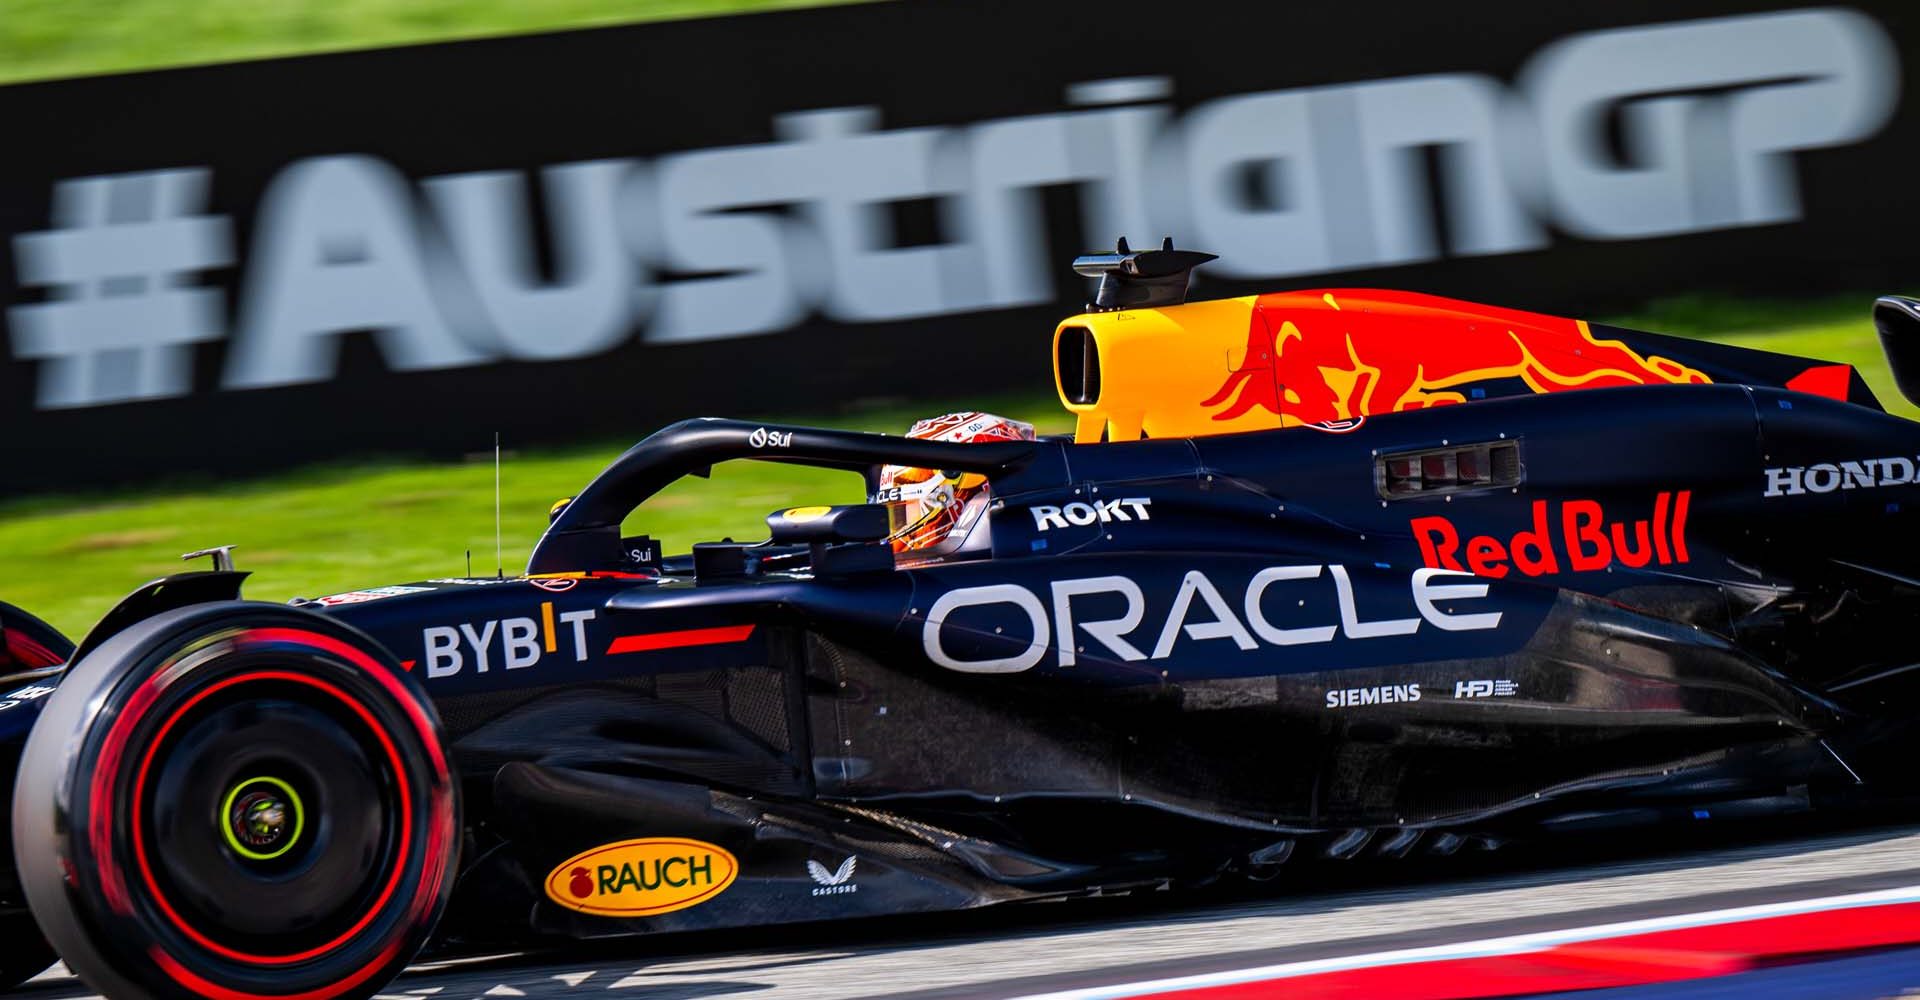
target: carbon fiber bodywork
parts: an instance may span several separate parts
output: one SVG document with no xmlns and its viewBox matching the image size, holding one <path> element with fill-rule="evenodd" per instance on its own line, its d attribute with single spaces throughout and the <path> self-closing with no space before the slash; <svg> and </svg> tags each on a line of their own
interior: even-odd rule
<svg viewBox="0 0 1920 1000">
<path fill-rule="evenodd" d="M 637 445 L 559 512 L 522 578 L 421 581 L 305 603 L 368 633 L 426 683 L 464 781 L 467 841 L 445 936 L 465 943 L 681 930 L 931 910 L 1265 872 L 1293 853 L 1451 851 L 1473 837 L 1808 808 L 1829 789 L 1910 792 L 1911 625 L 1920 603 L 1916 424 L 1884 414 L 1850 372 L 1835 399 L 1748 382 L 1784 382 L 1805 363 L 1663 345 L 1721 383 L 1517 394 L 1318 427 L 1083 445 L 1060 439 L 973 446 L 712 419 L 676 424 Z M 773 515 L 774 539 L 664 558 L 619 526 L 666 483 L 729 459 L 767 459 L 869 471 L 884 462 L 978 472 L 991 480 L 993 505 L 955 554 L 903 561 L 839 510 Z M 668 907 L 595 910 L 595 900 L 701 882 L 712 892 Z M 670 845 L 648 860 L 594 861 L 633 840 Z M 1468 467 L 1497 452 L 1507 464 L 1496 473 Z"/>
<path fill-rule="evenodd" d="M 1886 753 L 1905 729 L 1905 627 L 1917 593 L 1899 574 L 1915 560 L 1901 485 L 1768 498 L 1766 469 L 1920 452 L 1914 425 L 1855 404 L 1747 386 L 1686 386 L 1529 396 L 1371 419 L 1345 434 L 1310 429 L 1084 447 L 1052 439 L 982 457 L 995 472 L 990 551 L 916 566 L 848 559 L 871 544 L 742 547 L 737 558 L 587 565 L 560 579 L 456 583 L 332 608 L 429 672 L 483 830 L 469 883 L 499 907 L 455 906 L 464 936 L 537 930 L 589 935 L 934 909 L 1256 870 L 1300 845 L 1337 854 L 1459 844 L 1461 836 L 1807 807 L 1824 784 L 1903 790 L 1906 767 Z M 556 864 L 596 845 L 643 837 L 695 837 L 736 854 L 741 878 L 709 903 L 639 920 L 585 915 L 552 904 L 539 887 Z M 1517 487 L 1382 500 L 1380 455 L 1498 440 L 1518 442 L 1524 478 Z M 877 463 L 886 440 L 712 421 L 672 427 L 639 449 L 661 481 L 682 470 L 684 438 L 747 455 L 754 433 L 793 434 L 785 460 L 871 445 Z M 1500 539 L 1508 561 L 1474 576 L 1443 573 L 1449 529 L 1466 559 L 1468 538 Z M 634 475 L 617 465 L 557 520 L 548 542 L 585 523 L 598 488 Z M 831 871 L 853 857 L 853 892 L 821 893 L 809 860 Z M 1619 524 L 1625 549 L 1599 562 L 1594 541 Z M 522 662 L 507 663 L 507 621 L 518 618 Z"/>
</svg>

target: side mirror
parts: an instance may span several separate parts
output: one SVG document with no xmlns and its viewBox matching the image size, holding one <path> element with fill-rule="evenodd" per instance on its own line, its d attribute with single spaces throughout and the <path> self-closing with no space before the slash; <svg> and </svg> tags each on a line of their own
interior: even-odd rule
<svg viewBox="0 0 1920 1000">
<path fill-rule="evenodd" d="M 890 512 L 888 506 L 876 504 L 795 507 L 773 512 L 766 518 L 772 542 L 776 544 L 821 544 L 882 541 L 891 535 Z"/>
</svg>

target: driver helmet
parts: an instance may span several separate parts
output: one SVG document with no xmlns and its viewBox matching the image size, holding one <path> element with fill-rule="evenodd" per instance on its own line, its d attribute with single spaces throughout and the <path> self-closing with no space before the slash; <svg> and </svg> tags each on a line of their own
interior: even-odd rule
<svg viewBox="0 0 1920 1000">
<path fill-rule="evenodd" d="M 892 547 L 896 553 L 933 551 L 952 537 L 958 543 L 986 509 L 990 491 L 984 474 L 889 465 L 881 468 L 875 501 L 890 505 L 893 517 Z M 967 411 L 916 421 L 906 434 L 911 438 L 967 443 L 1035 440 L 1035 431 L 1031 424 L 986 413 Z"/>
</svg>

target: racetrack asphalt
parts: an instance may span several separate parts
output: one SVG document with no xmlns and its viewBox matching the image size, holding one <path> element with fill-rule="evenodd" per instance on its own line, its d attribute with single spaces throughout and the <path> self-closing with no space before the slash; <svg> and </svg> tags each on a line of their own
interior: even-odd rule
<svg viewBox="0 0 1920 1000">
<path fill-rule="evenodd" d="M 928 1000 L 963 997 L 1015 997 L 1208 972 L 1913 885 L 1920 885 L 1920 822 L 1812 836 L 1795 831 L 1746 838 L 1735 846 L 1678 845 L 1661 851 L 1567 858 L 1540 851 L 1509 862 L 1494 856 L 1406 864 L 1382 861 L 1304 864 L 1292 885 L 1283 877 L 1258 892 L 1209 897 L 1170 893 L 997 908 L 936 917 L 760 929 L 589 945 L 563 952 L 479 957 L 415 966 L 380 995 L 395 998 L 642 996 L 650 1000 L 692 1000 L 739 995 L 768 1000 L 888 996 Z M 1892 996 L 1920 984 L 1920 951 L 1884 953 L 1867 965 L 1873 996 Z M 46 1000 L 95 996 L 59 968 L 7 996 Z M 1833 982 L 1828 995 L 1852 995 Z"/>
</svg>

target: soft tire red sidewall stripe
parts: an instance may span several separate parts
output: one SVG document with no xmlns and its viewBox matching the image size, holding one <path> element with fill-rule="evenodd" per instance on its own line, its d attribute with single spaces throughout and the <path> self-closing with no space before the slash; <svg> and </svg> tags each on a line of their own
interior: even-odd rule
<svg viewBox="0 0 1920 1000">
<path fill-rule="evenodd" d="M 368 710 L 337 687 L 306 675 L 284 671 L 259 671 L 232 675 L 199 691 L 172 712 L 149 743 L 133 781 L 132 826 L 136 865 L 150 896 L 176 928 L 201 947 L 230 960 L 257 965 L 287 965 L 315 958 L 335 949 L 365 928 L 389 902 L 406 869 L 405 860 L 413 845 L 412 800 L 403 762 L 392 740 Z M 401 841 L 395 855 L 398 861 L 377 899 L 350 929 L 324 944 L 302 952 L 281 956 L 256 955 L 232 949 L 213 941 L 182 918 L 166 898 L 157 883 L 146 853 L 141 819 L 146 779 L 155 754 L 176 722 L 193 707 L 214 694 L 250 682 L 262 681 L 301 684 L 323 691 L 349 707 L 377 738 L 391 765 L 399 795 Z"/>
<path fill-rule="evenodd" d="M 291 644 L 327 652 L 359 667 L 389 694 L 411 721 L 433 769 L 425 855 L 421 869 L 427 877 L 408 912 L 409 919 L 417 920 L 436 906 L 444 884 L 442 859 L 450 844 L 443 820 L 452 816 L 452 780 L 433 720 L 419 700 L 394 673 L 363 650 L 331 636 L 302 629 L 277 627 L 241 630 L 232 639 L 244 645 Z M 89 795 L 88 840 L 108 906 L 128 916 L 134 911 L 121 873 L 111 863 L 111 796 L 128 735 L 165 688 L 165 667 L 152 672 L 125 702 L 102 742 Z M 147 956 L 178 984 L 200 995 L 235 1000 L 323 1000 L 354 988 L 395 958 L 401 942 L 397 939 L 361 968 L 325 987 L 297 994 L 259 995 L 235 991 L 204 980 L 156 945 Z M 337 689 L 331 690 L 366 720 L 396 764 L 395 774 L 405 775 L 389 735 L 365 709 Z M 395 879 L 356 929 L 361 929 L 387 903 L 405 866 L 403 850 Z M 227 952 L 253 964 L 284 964 L 301 959 L 249 956 L 214 945 L 215 953 Z M 209 943 L 172 913 L 156 890 L 155 898 L 178 927 L 200 943 Z M 154 886 L 141 849 L 137 853 L 150 890 Z M 142 765 L 143 774 L 160 740 L 155 738 Z M 289 675 L 313 686 L 326 686 L 308 677 Z M 411 837 L 411 805 L 404 807 Z M 335 947 L 352 933 L 326 945 Z M 195 695 L 195 703 L 210 691 Z M 409 795 L 402 780 L 403 798 Z"/>
</svg>

